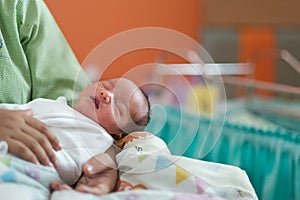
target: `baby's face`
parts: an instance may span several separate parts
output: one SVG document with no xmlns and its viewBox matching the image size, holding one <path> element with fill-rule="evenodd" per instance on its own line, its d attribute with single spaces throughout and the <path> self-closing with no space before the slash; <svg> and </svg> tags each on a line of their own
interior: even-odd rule
<svg viewBox="0 0 300 200">
<path fill-rule="evenodd" d="M 108 80 L 100 81 L 91 85 L 84 89 L 81 93 L 78 101 L 76 105 L 75 104 L 75 109 L 93 120 L 97 122 L 107 130 L 111 134 L 121 135 L 120 129 L 131 120 L 131 116 L 136 115 L 141 115 L 147 112 L 147 103 L 137 85 L 126 79 L 120 78 L 118 79 L 112 79 Z"/>
</svg>

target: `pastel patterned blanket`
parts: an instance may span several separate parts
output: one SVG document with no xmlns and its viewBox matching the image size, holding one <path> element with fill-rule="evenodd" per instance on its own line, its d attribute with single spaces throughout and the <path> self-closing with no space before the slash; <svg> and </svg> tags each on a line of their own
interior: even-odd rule
<svg viewBox="0 0 300 200">
<path fill-rule="evenodd" d="M 255 192 L 245 172 L 237 167 L 215 163 L 208 162 L 184 157 L 171 155 L 167 147 L 163 141 L 157 137 L 147 133 L 133 133 L 116 144 L 124 149 L 116 155 L 116 159 L 119 170 L 119 179 L 117 187 L 117 191 L 110 194 L 98 197 L 90 194 L 79 193 L 74 191 L 57 191 L 51 194 L 49 188 L 50 182 L 54 180 L 60 180 L 55 170 L 50 167 L 38 166 L 6 154 L 0 156 L 0 199 L 20 199 L 27 200 L 44 199 L 61 200 L 70 199 L 74 200 L 117 199 L 211 199 L 257 199 Z"/>
</svg>

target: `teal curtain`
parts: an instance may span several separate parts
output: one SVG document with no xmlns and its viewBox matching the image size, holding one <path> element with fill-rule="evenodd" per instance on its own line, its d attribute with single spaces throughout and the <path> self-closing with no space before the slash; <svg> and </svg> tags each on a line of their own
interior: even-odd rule
<svg viewBox="0 0 300 200">
<path fill-rule="evenodd" d="M 288 129 L 252 113 L 241 107 L 227 113 L 224 124 L 218 119 L 212 120 L 205 117 L 195 116 L 182 111 L 177 108 L 169 107 L 161 108 L 152 110 L 152 120 L 146 130 L 155 134 L 163 139 L 167 144 L 173 154 L 186 156 L 188 157 L 237 166 L 246 171 L 259 199 L 266 200 L 287 199 L 300 200 L 300 132 Z M 220 130 L 213 127 L 221 125 L 217 123 L 221 123 L 222 127 L 220 134 L 215 132 Z"/>
</svg>

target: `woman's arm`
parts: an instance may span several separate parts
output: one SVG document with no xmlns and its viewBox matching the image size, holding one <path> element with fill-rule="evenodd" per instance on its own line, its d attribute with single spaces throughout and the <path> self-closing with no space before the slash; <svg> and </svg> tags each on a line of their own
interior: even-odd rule
<svg viewBox="0 0 300 200">
<path fill-rule="evenodd" d="M 70 105 L 82 88 L 90 83 L 82 71 L 78 62 L 43 0 L 12 0 L 8 1 L 0 0 L 0 103 L 12 103 L 23 104 L 40 97 L 46 98 L 55 99 L 59 96 L 65 96 L 68 100 Z M 57 139 L 48 130 L 44 124 L 31 117 L 20 112 L 16 112 L 1 110 L 0 131 L 0 140 L 4 140 L 8 145 L 9 152 L 28 161 L 49 165 L 49 162 L 56 166 L 55 158 L 52 148 L 59 149 Z"/>
</svg>

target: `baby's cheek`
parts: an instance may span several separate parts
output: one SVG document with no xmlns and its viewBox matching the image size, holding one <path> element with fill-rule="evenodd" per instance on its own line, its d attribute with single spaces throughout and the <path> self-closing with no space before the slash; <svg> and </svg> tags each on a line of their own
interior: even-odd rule
<svg viewBox="0 0 300 200">
<path fill-rule="evenodd" d="M 96 120 L 101 126 L 103 122 L 103 118 L 105 118 L 105 113 L 101 112 L 98 110 L 96 110 L 95 113 L 94 117 L 95 116 L 97 117 L 93 120 Z"/>
</svg>

